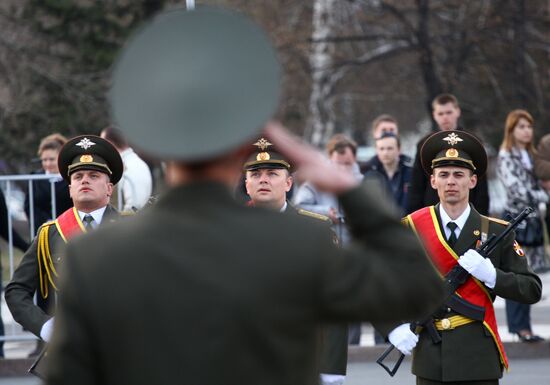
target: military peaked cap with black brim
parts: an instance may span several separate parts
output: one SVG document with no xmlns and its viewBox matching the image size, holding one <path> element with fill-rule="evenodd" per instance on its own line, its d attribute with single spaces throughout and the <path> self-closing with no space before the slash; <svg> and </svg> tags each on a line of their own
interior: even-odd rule
<svg viewBox="0 0 550 385">
<path fill-rule="evenodd" d="M 264 138 L 261 138 L 253 144 L 259 149 L 256 151 L 248 158 L 243 167 L 244 171 L 250 171 L 260 169 L 282 169 L 291 170 L 291 165 L 282 155 L 273 149 L 269 149 L 273 145 Z"/>
<path fill-rule="evenodd" d="M 58 158 L 58 167 L 61 175 L 69 184 L 71 174 L 79 170 L 95 170 L 105 173 L 110 176 L 110 180 L 114 185 L 121 179 L 123 171 L 123 163 L 119 153 L 116 149 L 110 142 L 95 135 L 83 135 L 71 139 L 61 148 Z"/>
<path fill-rule="evenodd" d="M 481 142 L 473 135 L 463 131 L 440 131 L 430 136 L 424 143 L 420 151 L 422 166 L 425 172 L 429 175 L 433 174 L 433 169 L 445 166 L 454 166 L 467 168 L 473 171 L 479 178 L 485 174 L 487 167 L 487 154 Z"/>
<path fill-rule="evenodd" d="M 187 161 L 199 161 L 213 159 L 236 148 L 257 136 L 266 122 L 275 112 L 278 104 L 280 89 L 280 68 L 275 51 L 264 32 L 255 24 L 241 14 L 219 8 L 200 7 L 190 11 L 180 9 L 163 12 L 142 28 L 131 38 L 119 57 L 114 68 L 110 98 L 114 121 L 134 144 L 146 152 L 164 159 L 173 159 Z"/>
</svg>

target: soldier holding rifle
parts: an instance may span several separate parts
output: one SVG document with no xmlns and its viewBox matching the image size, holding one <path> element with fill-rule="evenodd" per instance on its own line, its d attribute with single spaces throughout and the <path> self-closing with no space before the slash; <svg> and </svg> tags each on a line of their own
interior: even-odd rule
<svg viewBox="0 0 550 385">
<path fill-rule="evenodd" d="M 426 173 L 430 174 L 431 185 L 437 192 L 440 200 L 438 204 L 418 210 L 405 218 L 404 222 L 417 233 L 433 263 L 444 277 L 457 264 L 463 267 L 470 275 L 446 304 L 440 307 L 421 327 L 419 335 L 414 334 L 409 323 L 385 328 L 389 333 L 389 341 L 404 354 L 413 354 L 412 372 L 417 376 L 417 384 L 498 384 L 503 368 L 509 365 L 498 332 L 493 304 L 496 295 L 525 303 L 535 303 L 540 299 L 542 288 L 540 280 L 529 267 L 519 244 L 515 241 L 513 232 L 506 236 L 486 258 L 475 249 L 492 234 L 499 235 L 506 229 L 507 222 L 480 215 L 469 202 L 469 193 L 486 171 L 487 155 L 481 143 L 472 135 L 465 132 L 439 132 L 428 138 L 421 150 L 422 164 Z"/>
</svg>

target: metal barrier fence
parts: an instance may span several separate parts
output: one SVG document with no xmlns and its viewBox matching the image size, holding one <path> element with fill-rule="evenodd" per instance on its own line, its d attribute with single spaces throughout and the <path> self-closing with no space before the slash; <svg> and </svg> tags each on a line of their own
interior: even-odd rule
<svg viewBox="0 0 550 385">
<path fill-rule="evenodd" d="M 55 183 L 61 179 L 61 174 L 26 174 L 22 175 L 6 175 L 0 176 L 0 183 L 5 183 L 5 196 L 7 211 L 8 235 L 8 252 L 10 279 L 13 275 L 15 268 L 13 241 L 13 209 L 10 203 L 12 199 L 12 195 L 15 190 L 14 185 L 15 182 L 26 182 L 28 189 L 29 210 L 28 217 L 29 233 L 29 238 L 32 242 L 35 236 L 34 209 L 34 198 L 33 181 L 46 180 L 50 181 L 51 213 L 51 218 L 55 220 L 56 216 Z M 29 335 L 29 333 L 17 333 L 13 326 L 8 334 L 8 328 L 5 328 L 5 335 L 0 337 L 0 341 L 16 341 L 31 340 L 38 339 L 33 335 Z M 120 210 L 122 206 L 122 201 L 121 184 L 118 185 L 118 197 L 117 206 Z"/>
</svg>

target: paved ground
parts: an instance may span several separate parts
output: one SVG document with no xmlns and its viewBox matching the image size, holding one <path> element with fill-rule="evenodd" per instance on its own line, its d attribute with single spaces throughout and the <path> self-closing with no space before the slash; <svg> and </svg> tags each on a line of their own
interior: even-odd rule
<svg viewBox="0 0 550 385">
<path fill-rule="evenodd" d="M 374 363 L 362 363 L 350 364 L 348 367 L 348 375 L 345 385 L 415 385 L 415 378 L 410 372 L 410 361 L 406 361 L 392 379 L 384 370 Z M 503 378 L 500 382 L 501 385 L 515 385 L 526 384 L 539 385 L 550 384 L 550 367 L 548 358 L 543 359 L 517 360 L 510 360 L 510 371 L 504 374 Z"/>
<path fill-rule="evenodd" d="M 391 378 L 375 363 L 370 362 L 368 363 L 356 363 L 348 365 L 348 375 L 345 385 L 415 385 L 415 379 L 410 373 L 410 362 L 405 362 L 398 372 L 395 377 Z M 502 385 L 516 385 L 523 384 L 542 385 L 550 383 L 550 366 L 547 358 L 545 359 L 519 360 L 512 360 L 510 363 L 510 372 L 506 373 L 500 383 Z M 39 379 L 31 377 L 11 377 L 9 378 L 0 378 L 0 385 L 40 385 L 41 383 Z"/>
</svg>

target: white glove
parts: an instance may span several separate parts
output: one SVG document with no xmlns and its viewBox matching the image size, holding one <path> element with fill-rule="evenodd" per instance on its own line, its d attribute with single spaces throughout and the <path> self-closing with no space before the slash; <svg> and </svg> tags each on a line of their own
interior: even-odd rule
<svg viewBox="0 0 550 385">
<path fill-rule="evenodd" d="M 496 281 L 496 270 L 492 263 L 490 259 L 482 257 L 477 251 L 470 249 L 463 255 L 459 258 L 458 263 L 467 271 L 473 276 L 479 280 L 485 283 L 486 286 L 490 288 L 494 288 Z"/>
<path fill-rule="evenodd" d="M 389 333 L 388 338 L 391 344 L 395 346 L 400 352 L 406 355 L 410 355 L 412 351 L 416 345 L 418 341 L 418 336 L 411 331 L 409 323 L 405 323 L 397 327 Z"/>
<path fill-rule="evenodd" d="M 45 342 L 49 342 L 53 331 L 54 322 L 54 318 L 53 317 L 46 321 L 42 327 L 40 332 L 40 336 Z"/>
<path fill-rule="evenodd" d="M 320 376 L 320 385 L 340 385 L 344 384 L 346 376 L 344 375 L 329 374 L 325 374 L 321 373 Z"/>
</svg>

